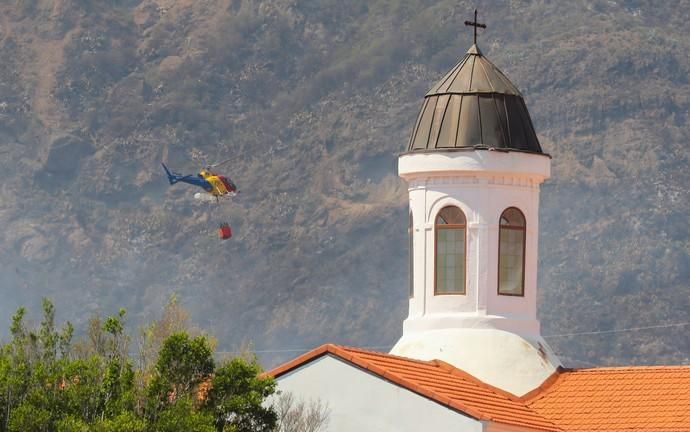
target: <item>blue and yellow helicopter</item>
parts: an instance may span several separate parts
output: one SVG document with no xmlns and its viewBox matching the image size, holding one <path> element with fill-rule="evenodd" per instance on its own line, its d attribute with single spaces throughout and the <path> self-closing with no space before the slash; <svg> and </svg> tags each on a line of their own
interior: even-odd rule
<svg viewBox="0 0 690 432">
<path fill-rule="evenodd" d="M 213 171 L 213 169 L 230 161 L 231 159 L 209 166 L 202 170 L 196 175 L 184 175 L 172 172 L 168 168 L 163 162 L 162 165 L 166 173 L 170 185 L 181 182 L 202 188 L 206 193 L 195 193 L 194 198 L 204 201 L 213 201 L 218 202 L 221 197 L 234 197 L 239 191 L 236 185 L 229 177 L 221 175 Z M 232 237 L 232 230 L 230 226 L 226 221 L 219 225 L 218 232 L 219 239 L 226 240 Z"/>
<path fill-rule="evenodd" d="M 195 193 L 194 198 L 202 200 L 211 200 L 215 199 L 216 203 L 222 197 L 230 197 L 235 196 L 238 192 L 237 186 L 229 177 L 221 175 L 212 171 L 213 168 L 221 165 L 229 161 L 224 161 L 201 170 L 197 175 L 183 175 L 170 171 L 166 165 L 161 163 L 167 175 L 170 185 L 181 182 L 201 187 L 207 194 Z"/>
</svg>

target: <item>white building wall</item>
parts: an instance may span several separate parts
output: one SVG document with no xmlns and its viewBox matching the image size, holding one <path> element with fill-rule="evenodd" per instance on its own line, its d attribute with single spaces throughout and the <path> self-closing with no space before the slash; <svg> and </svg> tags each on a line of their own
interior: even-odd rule
<svg viewBox="0 0 690 432">
<path fill-rule="evenodd" d="M 326 355 L 277 378 L 279 390 L 292 393 L 303 401 L 320 400 L 328 404 L 330 410 L 328 432 L 395 432 L 446 431 L 479 432 L 485 430 L 485 426 L 482 422 L 466 416 L 381 378 L 330 355 Z"/>
</svg>

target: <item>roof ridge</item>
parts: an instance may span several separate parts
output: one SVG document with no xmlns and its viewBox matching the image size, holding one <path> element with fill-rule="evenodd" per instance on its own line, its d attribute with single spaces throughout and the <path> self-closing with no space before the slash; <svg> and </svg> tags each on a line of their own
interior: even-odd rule
<svg viewBox="0 0 690 432">
<path fill-rule="evenodd" d="M 349 351 L 365 353 L 400 359 L 405 361 L 418 363 L 430 365 L 434 365 L 435 360 L 422 360 L 405 357 L 393 354 L 376 351 L 373 351 L 357 347 L 346 346 L 342 345 L 333 345 L 333 346 Z"/>
<path fill-rule="evenodd" d="M 479 386 L 494 392 L 505 397 L 514 402 L 523 403 L 524 401 L 519 397 L 511 393 L 497 387 L 491 385 L 480 380 L 476 377 L 463 370 L 458 368 L 451 364 L 441 360 L 435 359 L 434 361 L 443 369 L 448 371 L 452 375 L 458 376 L 469 380 Z"/>
<path fill-rule="evenodd" d="M 546 395 L 550 390 L 554 388 L 560 377 L 571 370 L 559 365 L 554 372 L 542 382 L 539 386 L 523 395 L 520 397 L 521 401 L 528 406 Z"/>
<path fill-rule="evenodd" d="M 598 372 L 625 371 L 635 371 L 646 370 L 650 371 L 657 370 L 675 370 L 686 369 L 690 370 L 690 364 L 688 365 L 640 365 L 618 366 L 590 367 L 592 368 L 573 368 L 566 371 L 568 373 L 594 373 Z"/>
<path fill-rule="evenodd" d="M 325 353 L 329 351 L 329 347 L 335 346 L 331 344 L 324 344 L 301 355 L 268 371 L 263 372 L 260 376 L 270 376 L 275 378 L 296 368 L 307 361 L 325 354 Z"/>
</svg>

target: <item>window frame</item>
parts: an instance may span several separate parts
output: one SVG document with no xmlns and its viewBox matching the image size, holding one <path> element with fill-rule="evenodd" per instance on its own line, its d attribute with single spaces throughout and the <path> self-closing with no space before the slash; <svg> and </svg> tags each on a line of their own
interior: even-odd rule
<svg viewBox="0 0 690 432">
<path fill-rule="evenodd" d="M 526 262 L 526 245 L 527 237 L 526 233 L 527 223 L 527 219 L 522 211 L 514 205 L 503 210 L 499 218 L 498 225 L 498 248 L 497 271 L 497 295 L 501 296 L 516 297 L 525 297 L 525 284 Z M 501 267 L 501 230 L 503 229 L 514 230 L 523 232 L 522 253 L 522 267 L 521 290 L 520 294 L 508 293 L 502 293 L 500 289 L 501 285 L 500 273 Z M 524 221 L 524 226 L 521 227 L 512 225 L 502 225 L 501 220 L 506 212 L 510 210 L 515 210 L 520 213 Z"/>
<path fill-rule="evenodd" d="M 467 218 L 465 214 L 459 206 L 453 204 L 449 204 L 442 207 L 436 214 L 434 218 L 434 260 L 433 264 L 434 268 L 434 296 L 445 296 L 449 295 L 460 296 L 458 295 L 467 296 L 467 252 L 468 248 L 467 241 Z M 443 229 L 462 229 L 463 233 L 464 245 L 463 274 L 464 276 L 461 292 L 450 292 L 438 293 L 438 270 L 437 266 L 438 256 L 438 232 Z M 440 215 L 443 210 L 452 207 L 457 208 L 463 216 L 465 223 L 463 224 L 438 224 L 437 221 Z"/>
</svg>

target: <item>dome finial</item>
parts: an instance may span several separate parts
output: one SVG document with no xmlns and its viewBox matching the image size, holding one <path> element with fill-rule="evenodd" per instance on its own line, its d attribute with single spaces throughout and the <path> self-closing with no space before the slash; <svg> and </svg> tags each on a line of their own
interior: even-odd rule
<svg viewBox="0 0 690 432">
<path fill-rule="evenodd" d="M 474 27 L 474 43 L 476 46 L 477 42 L 477 27 L 486 29 L 486 24 L 482 24 L 477 22 L 477 17 L 478 13 L 476 8 L 474 14 L 474 21 L 465 21 L 465 25 Z"/>
</svg>

